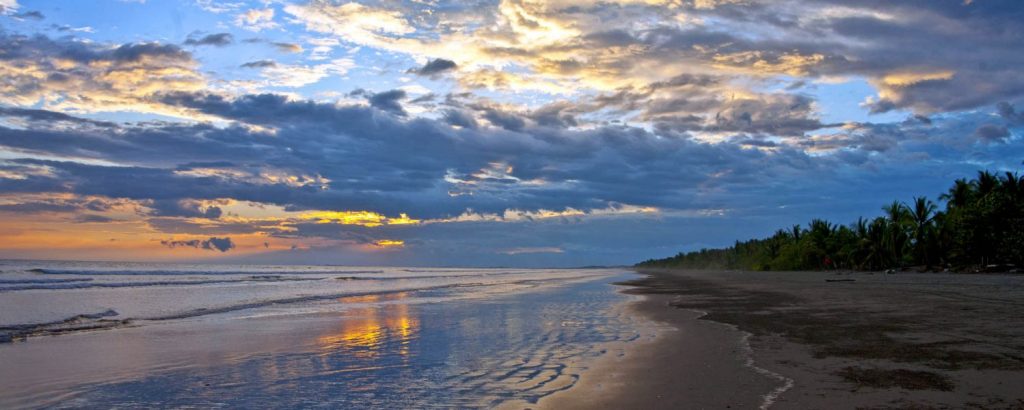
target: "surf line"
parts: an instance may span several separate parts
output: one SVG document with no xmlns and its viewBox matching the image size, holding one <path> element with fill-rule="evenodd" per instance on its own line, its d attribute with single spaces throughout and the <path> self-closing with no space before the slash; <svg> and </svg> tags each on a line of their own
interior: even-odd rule
<svg viewBox="0 0 1024 410">
<path fill-rule="evenodd" d="M 754 359 L 754 353 L 749 340 L 753 335 L 752 333 L 739 329 L 736 325 L 714 321 L 711 322 L 718 323 L 733 329 L 741 334 L 739 342 L 744 358 L 744 366 L 765 377 L 779 381 L 782 385 L 763 395 L 761 404 L 758 408 L 761 410 L 767 410 L 775 403 L 782 394 L 794 387 L 795 383 L 793 379 L 780 374 L 757 365 Z M 708 312 L 695 309 L 687 309 L 700 314 L 698 320 L 708 314 Z"/>
</svg>

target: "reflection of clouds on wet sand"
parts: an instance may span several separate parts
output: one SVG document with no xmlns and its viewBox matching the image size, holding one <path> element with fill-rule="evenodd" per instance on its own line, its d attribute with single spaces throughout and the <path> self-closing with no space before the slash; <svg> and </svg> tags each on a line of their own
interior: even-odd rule
<svg viewBox="0 0 1024 410">
<path fill-rule="evenodd" d="M 185 407 L 329 407 L 420 408 L 440 405 L 459 408 L 485 408 L 511 404 L 529 406 L 544 397 L 575 385 L 590 359 L 604 354 L 608 342 L 627 342 L 637 337 L 637 327 L 621 307 L 625 297 L 608 285 L 622 277 L 605 276 L 589 280 L 570 279 L 554 286 L 496 286 L 486 291 L 468 286 L 344 297 L 298 305 L 267 306 L 242 315 L 215 316 L 57 338 L 35 338 L 17 346 L 32 358 L 13 360 L 14 366 L 53 369 L 70 366 L 67 383 L 40 387 L 31 380 L 53 380 L 49 375 L 6 374 L 22 396 L 9 403 L 53 405 L 62 402 L 80 406 L 160 407 L 168 402 Z M 132 356 L 111 367 L 102 364 L 126 353 Z M 29 392 L 66 394 L 61 399 L 48 398 Z M 67 353 L 51 358 L 56 347 Z M 7 401 L 0 391 L 0 408 Z"/>
<path fill-rule="evenodd" d="M 464 360 L 468 356 L 471 360 L 451 369 L 441 386 L 463 399 L 455 404 L 462 406 L 491 408 L 497 406 L 515 408 L 530 407 L 544 397 L 573 387 L 591 359 L 607 353 L 603 345 L 613 342 L 630 342 L 640 337 L 639 327 L 633 323 L 634 319 L 621 305 L 608 304 L 609 300 L 596 289 L 577 289 L 577 293 L 569 297 L 558 299 L 521 300 L 517 303 L 482 303 L 477 309 L 490 311 L 485 315 L 480 314 L 468 316 L 459 321 L 457 334 L 462 338 L 453 342 L 447 360 L 454 361 Z M 499 354 L 466 354 L 482 347 Z"/>
<path fill-rule="evenodd" d="M 409 304 L 401 302 L 409 296 L 408 292 L 401 292 L 396 294 L 356 296 L 340 298 L 337 302 L 345 304 L 353 304 L 358 306 L 346 310 L 344 318 L 335 330 L 318 338 L 317 343 L 324 353 L 337 354 L 347 354 L 355 357 L 371 359 L 387 353 L 396 353 L 401 357 L 409 356 L 411 343 L 417 336 L 420 325 L 419 320 L 415 317 Z"/>
</svg>

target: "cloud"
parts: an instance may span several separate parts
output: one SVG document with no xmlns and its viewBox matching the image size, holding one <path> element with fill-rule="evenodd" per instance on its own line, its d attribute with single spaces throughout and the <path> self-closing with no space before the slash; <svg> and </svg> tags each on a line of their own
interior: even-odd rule
<svg viewBox="0 0 1024 410">
<path fill-rule="evenodd" d="M 73 222 L 78 223 L 99 223 L 97 224 L 108 223 L 116 221 L 116 219 L 108 217 L 102 215 L 90 214 L 81 214 L 76 216 L 73 220 Z"/>
<path fill-rule="evenodd" d="M 299 44 L 283 42 L 272 42 L 271 44 L 278 50 L 282 52 L 291 53 L 300 53 L 303 51 L 303 47 Z"/>
<path fill-rule="evenodd" d="M 264 9 L 250 9 L 242 13 L 237 15 L 234 21 L 235 25 L 251 31 L 261 31 L 267 29 L 273 29 L 279 27 L 277 23 L 273 21 L 275 13 L 274 9 L 270 8 Z"/>
<path fill-rule="evenodd" d="M 713 145 L 628 127 L 612 126 L 574 131 L 529 119 L 518 132 L 502 128 L 453 128 L 445 122 L 422 119 L 406 119 L 393 113 L 401 94 L 393 91 L 376 100 L 377 107 L 343 106 L 299 100 L 268 94 L 229 98 L 208 94 L 166 94 L 158 102 L 249 125 L 221 128 L 202 125 L 116 126 L 91 131 L 86 135 L 64 129 L 6 130 L 0 134 L 0 144 L 22 150 L 41 150 L 51 156 L 76 156 L 122 163 L 120 168 L 69 162 L 18 160 L 17 166 L 49 167 L 49 175 L 19 174 L 24 178 L 5 182 L 0 188 L 12 192 L 63 192 L 144 200 L 213 200 L 227 198 L 305 209 L 369 210 L 390 215 L 405 213 L 417 218 L 459 215 L 469 209 L 485 213 L 501 213 L 510 208 L 528 210 L 596 209 L 617 202 L 656 207 L 685 208 L 693 206 L 693 190 L 698 184 L 749 178 L 754 169 L 770 178 L 773 168 L 808 167 L 798 151 L 780 149 L 773 157 L 729 145 Z M 288 177 L 272 176 L 264 167 L 271 166 Z M 252 158 L 261 158 L 260 165 L 251 164 Z"/>
<path fill-rule="evenodd" d="M 218 33 L 214 34 L 211 34 L 198 38 L 189 37 L 184 43 L 185 45 L 202 46 L 216 46 L 221 47 L 233 43 L 233 36 L 229 33 Z"/>
<path fill-rule="evenodd" d="M 435 6 L 430 2 L 337 2 L 265 3 L 261 7 L 201 1 L 197 5 L 253 30 L 306 28 L 307 32 L 243 40 L 298 54 L 271 60 L 250 47 L 202 50 L 203 62 L 178 45 L 144 42 L 118 43 L 0 31 L 0 210 L 12 220 L 100 223 L 102 217 L 126 232 L 180 236 L 202 250 L 203 238 L 231 236 L 245 247 L 271 241 L 278 250 L 301 242 L 296 258 L 341 247 L 386 254 L 394 260 L 423 262 L 460 255 L 482 264 L 533 261 L 580 261 L 587 255 L 623 262 L 654 248 L 668 255 L 683 247 L 750 236 L 817 212 L 840 221 L 877 209 L 877 199 L 937 194 L 953 176 L 972 174 L 980 163 L 998 169 L 1017 167 L 1024 150 L 1012 142 L 1024 118 L 1016 108 L 1024 94 L 1021 7 L 1007 2 L 893 2 L 869 5 L 836 0 L 549 2 L 512 0 L 476 5 Z M 347 92 L 328 79 L 362 81 L 383 92 Z M 191 45 L 227 45 L 222 33 L 190 36 Z M 57 25 L 40 29 L 89 37 Z M 212 56 L 249 51 L 234 60 Z M 860 107 L 847 105 L 851 96 L 866 102 Z M 383 241 L 402 242 L 384 253 Z M 548 249 L 558 253 L 500 251 Z M 453 81 L 426 81 L 408 74 Z"/>
<path fill-rule="evenodd" d="M 90 33 L 94 33 L 94 29 L 90 26 L 73 27 L 68 25 L 57 25 L 55 24 L 50 27 L 60 32 Z"/>
<path fill-rule="evenodd" d="M 16 11 L 19 7 L 17 0 L 0 0 L 0 13 L 7 14 Z"/>
<path fill-rule="evenodd" d="M 878 113 L 904 108 L 922 114 L 975 108 L 1024 94 L 1024 83 L 1016 73 L 1024 60 L 1015 50 L 1023 38 L 1018 26 L 1024 11 L 1001 2 L 958 3 L 954 2 L 894 3 L 875 8 L 833 0 L 765 2 L 754 1 L 678 3 L 670 2 L 622 2 L 618 3 L 505 1 L 490 7 L 442 9 L 407 5 L 376 6 L 322 2 L 287 6 L 284 10 L 311 31 L 334 34 L 348 42 L 435 61 L 445 56 L 460 55 L 460 69 L 456 79 L 466 87 L 505 90 L 537 90 L 554 93 L 571 93 L 575 90 L 613 92 L 625 87 L 640 87 L 677 76 L 716 72 L 725 77 L 757 81 L 788 76 L 812 80 L 845 77 L 866 77 L 879 93 L 870 108 Z M 749 81 L 735 81 L 730 85 L 748 94 L 756 90 Z M 932 50 L 932 44 L 945 44 L 941 50 Z M 456 24 L 455 30 L 443 24 Z"/>
<path fill-rule="evenodd" d="M 53 213 L 70 214 L 88 212 L 100 213 L 111 212 L 134 212 L 139 208 L 139 204 L 134 201 L 95 196 L 77 196 L 62 194 L 23 194 L 12 196 L 2 193 L 0 197 L 0 212 L 22 213 L 26 214 Z M 5 178 L 10 178 L 9 173 Z"/>
<path fill-rule="evenodd" d="M 219 251 L 223 253 L 235 248 L 235 245 L 230 237 L 225 237 L 221 238 L 215 237 L 211 237 L 206 240 L 193 239 L 191 240 L 164 240 L 160 241 L 161 244 L 170 248 L 183 247 L 189 247 L 199 249 Z"/>
<path fill-rule="evenodd" d="M 327 63 L 312 65 L 289 65 L 277 63 L 269 60 L 264 60 L 248 63 L 244 66 L 248 68 L 259 68 L 261 76 L 264 80 L 262 85 L 269 87 L 283 87 L 296 88 L 316 83 L 325 78 L 332 75 L 344 75 L 355 65 L 351 59 L 336 59 Z"/>
<path fill-rule="evenodd" d="M 395 240 L 383 239 L 379 240 L 373 242 L 374 245 L 379 247 L 386 248 L 405 247 L 405 242 L 401 240 Z"/>
<path fill-rule="evenodd" d="M 275 61 L 267 59 L 262 60 L 257 60 L 241 64 L 240 67 L 247 68 L 260 68 L 277 67 L 278 64 Z"/>
<path fill-rule="evenodd" d="M 206 11 L 213 13 L 222 13 L 239 10 L 245 3 L 213 0 L 194 0 L 197 6 Z M 134 1 L 136 0 L 129 0 Z"/>
<path fill-rule="evenodd" d="M 161 199 L 148 202 L 146 206 L 151 209 L 151 215 L 158 216 L 170 216 L 196 218 L 216 219 L 220 217 L 223 213 L 222 209 L 215 205 L 208 205 L 198 201 L 190 200 L 173 200 Z"/>
<path fill-rule="evenodd" d="M 983 124 L 974 131 L 973 135 L 981 141 L 987 143 L 1005 142 L 1011 135 L 1007 127 L 993 124 Z"/>
<path fill-rule="evenodd" d="M 430 60 L 423 66 L 417 69 L 410 69 L 409 72 L 424 76 L 434 76 L 457 68 L 457 64 L 453 61 L 440 58 Z"/>
<path fill-rule="evenodd" d="M 69 215 L 96 214 L 118 219 L 143 218 L 152 231 L 191 236 L 257 235 L 278 240 L 338 241 L 339 246 L 370 246 L 377 241 L 404 241 L 394 252 L 431 252 L 435 255 L 499 254 L 500 249 L 558 247 L 565 253 L 518 254 L 568 261 L 615 249 L 611 244 L 597 245 L 606 220 L 629 220 L 645 229 L 661 229 L 648 218 L 716 218 L 723 213 L 752 225 L 756 216 L 766 214 L 803 218 L 813 204 L 842 202 L 833 215 L 853 215 L 877 204 L 857 196 L 867 188 L 887 197 L 907 196 L 906 186 L 915 186 L 913 194 L 935 194 L 945 187 L 948 169 L 971 171 L 974 167 L 963 163 L 965 150 L 974 150 L 970 158 L 993 158 L 1021 151 L 1010 145 L 976 144 L 971 132 L 992 120 L 992 113 L 980 112 L 967 117 L 939 116 L 930 125 L 912 118 L 897 124 L 851 124 L 806 136 L 781 137 L 750 134 L 720 142 L 700 141 L 672 129 L 647 129 L 617 125 L 572 128 L 563 118 L 573 106 L 564 104 L 526 112 L 506 113 L 500 105 L 458 106 L 468 117 L 483 116 L 486 109 L 522 120 L 519 130 L 484 125 L 452 127 L 454 115 L 437 120 L 403 117 L 373 106 L 336 104 L 263 93 L 233 97 L 207 93 L 160 94 L 158 103 L 222 119 L 232 125 L 153 123 L 132 124 L 94 123 L 72 116 L 27 109 L 7 110 L 18 118 L 39 118 L 29 129 L 0 128 L 0 147 L 64 160 L 16 159 L 0 164 L 0 191 L 14 198 L 61 195 L 67 198 L 106 198 L 105 203 L 123 201 L 122 212 L 86 210 L 85 200 L 10 201 L 7 212 L 47 211 Z M 253 216 L 238 216 L 238 202 L 268 208 Z M 591 237 L 567 239 L 555 232 L 590 233 Z M 389 223 L 409 219 L 419 223 Z"/>
<path fill-rule="evenodd" d="M 289 53 L 300 53 L 304 51 L 303 47 L 300 45 L 295 43 L 274 41 L 269 41 L 266 39 L 256 37 L 258 38 L 251 38 L 243 40 L 243 42 L 252 44 L 259 43 L 266 43 L 270 45 L 275 49 L 280 52 Z"/>
<path fill-rule="evenodd" d="M 372 45 L 381 44 L 380 38 L 412 33 L 415 30 L 405 18 L 401 12 L 379 9 L 356 3 L 335 4 L 323 1 L 314 1 L 304 5 L 291 4 L 284 7 L 284 11 L 293 16 L 313 31 L 335 34 L 348 41 Z"/>
<path fill-rule="evenodd" d="M 58 112 L 38 109 L 31 109 L 0 106 L 0 117 L 18 117 L 31 122 L 63 122 L 79 124 L 85 124 L 108 127 L 115 125 L 110 122 L 85 119 Z"/>
<path fill-rule="evenodd" d="M 63 38 L 55 40 L 39 35 L 29 37 L 0 32 L 0 75 L 6 79 L 0 85 L 0 103 L 26 107 L 40 104 L 45 108 L 67 111 L 84 111 L 89 112 L 126 110 L 180 115 L 178 111 L 152 104 L 145 98 L 158 91 L 186 91 L 202 89 L 206 84 L 204 77 L 196 71 L 197 64 L 189 53 L 174 45 L 155 43 L 127 43 L 119 45 L 109 45 Z"/>
<path fill-rule="evenodd" d="M 474 129 L 478 128 L 479 125 L 475 118 L 471 114 L 461 110 L 453 109 L 448 109 L 443 112 L 443 119 L 449 124 L 460 127 Z"/>
<path fill-rule="evenodd" d="M 1024 112 L 1017 112 L 1012 104 L 1004 101 L 997 104 L 997 114 L 1010 124 L 1015 125 L 1024 125 Z"/>
<path fill-rule="evenodd" d="M 28 11 L 13 14 L 10 16 L 21 20 L 30 19 L 39 21 L 45 19 L 45 16 L 41 12 L 37 11 Z"/>
<path fill-rule="evenodd" d="M 510 255 L 532 254 L 543 253 L 555 253 L 557 254 L 564 253 L 564 249 L 557 247 L 523 247 L 519 248 L 512 248 L 499 251 L 499 253 Z"/>
<path fill-rule="evenodd" d="M 368 100 L 371 106 L 401 116 L 405 116 L 406 112 L 400 102 L 407 97 L 406 91 L 399 89 L 396 89 L 373 94 L 368 97 Z"/>
</svg>

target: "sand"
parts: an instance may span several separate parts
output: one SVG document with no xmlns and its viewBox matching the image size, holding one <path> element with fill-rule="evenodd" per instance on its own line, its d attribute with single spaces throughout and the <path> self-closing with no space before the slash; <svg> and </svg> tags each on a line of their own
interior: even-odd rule
<svg viewBox="0 0 1024 410">
<path fill-rule="evenodd" d="M 575 387 L 540 401 L 539 408 L 1024 408 L 1024 275 L 884 274 L 816 272 L 740 272 L 643 270 L 648 277 L 629 282 L 627 292 L 647 296 L 631 308 L 663 326 L 653 340 L 640 342 L 620 354 L 607 355 L 583 374 Z"/>
</svg>

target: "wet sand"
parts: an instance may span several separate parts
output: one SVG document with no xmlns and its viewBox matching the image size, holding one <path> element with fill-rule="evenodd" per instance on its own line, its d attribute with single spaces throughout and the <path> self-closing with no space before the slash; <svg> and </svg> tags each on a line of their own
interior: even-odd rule
<svg viewBox="0 0 1024 410">
<path fill-rule="evenodd" d="M 767 377 L 749 364 L 749 353 L 744 335 L 731 326 L 715 322 L 696 320 L 702 315 L 694 311 L 680 310 L 670 306 L 673 297 L 666 295 L 648 295 L 644 300 L 630 307 L 633 312 L 659 324 L 654 330 L 654 335 L 646 340 L 636 341 L 617 351 L 613 345 L 610 353 L 595 361 L 573 388 L 541 400 L 538 409 L 655 408 L 687 409 L 692 408 L 759 408 L 765 399 L 764 395 L 782 384 L 773 377 Z"/>
<path fill-rule="evenodd" d="M 652 341 L 637 344 L 617 355 L 607 355 L 584 373 L 576 387 L 540 401 L 541 408 L 1024 408 L 1024 275 L 884 274 L 816 272 L 741 272 L 642 270 L 646 277 L 626 283 L 628 292 L 647 296 L 632 308 L 664 326 Z"/>
<path fill-rule="evenodd" d="M 0 345 L 0 409 L 39 408 L 438 408 L 493 408 L 508 402 L 535 403 L 542 397 L 571 388 L 585 368 L 610 344 L 629 345 L 639 338 L 635 324 L 648 321 L 624 311 L 625 305 L 639 297 L 622 295 L 612 283 L 637 277 L 619 270 L 414 270 L 387 268 L 386 274 L 371 273 L 375 279 L 337 280 L 339 273 L 289 273 L 301 268 L 283 267 L 279 275 L 322 277 L 318 280 L 268 284 L 208 283 L 200 285 L 120 286 L 114 288 L 0 289 L 0 332 L 14 329 L 16 338 Z M 213 280 L 250 277 L 254 272 L 224 273 L 200 267 L 196 273 L 158 275 L 161 283 L 195 282 L 203 274 Z M 148 283 L 154 279 L 106 271 L 89 275 L 93 282 Z M 23 271 L 0 278 L 18 286 L 26 280 L 61 279 Z M 68 311 L 110 311 L 47 325 L 48 317 L 65 317 Z M 176 296 L 180 303 L 159 305 L 157 295 Z M 41 317 L 44 327 L 18 326 Z M 93 322 L 113 319 L 110 326 L 93 326 Z M 254 300 L 241 299 L 245 294 L 264 297 Z M 428 280 L 408 279 L 415 274 Z"/>
</svg>

